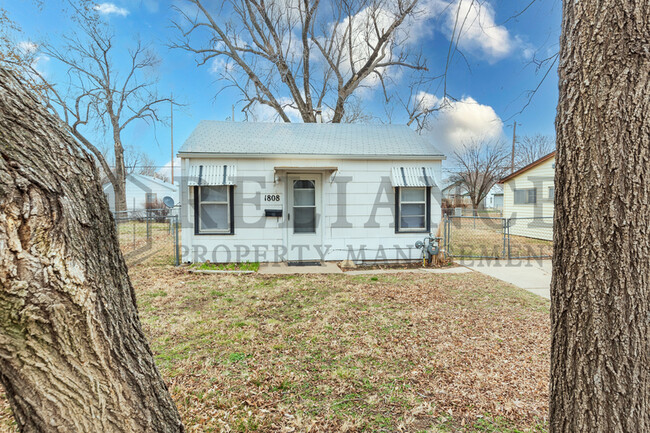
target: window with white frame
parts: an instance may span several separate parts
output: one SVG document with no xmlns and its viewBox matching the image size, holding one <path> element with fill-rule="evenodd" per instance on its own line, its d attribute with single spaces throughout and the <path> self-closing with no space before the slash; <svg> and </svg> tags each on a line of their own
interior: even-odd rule
<svg viewBox="0 0 650 433">
<path fill-rule="evenodd" d="M 514 189 L 514 204 L 537 204 L 537 196 L 535 187 L 530 189 Z"/>
<path fill-rule="evenodd" d="M 230 186 L 223 185 L 221 186 L 201 186 L 196 188 L 196 205 L 198 233 L 205 234 L 230 234 L 233 232 L 232 215 L 232 190 Z"/>
<path fill-rule="evenodd" d="M 548 187 L 548 198 L 551 200 L 555 199 L 554 198 L 554 194 L 555 194 L 554 190 L 554 186 L 550 186 L 552 187 Z"/>
<path fill-rule="evenodd" d="M 398 202 L 396 208 L 398 214 L 396 224 L 398 232 L 405 232 L 414 231 L 418 232 L 428 230 L 428 188 L 424 187 L 401 187 L 396 189 Z"/>
</svg>

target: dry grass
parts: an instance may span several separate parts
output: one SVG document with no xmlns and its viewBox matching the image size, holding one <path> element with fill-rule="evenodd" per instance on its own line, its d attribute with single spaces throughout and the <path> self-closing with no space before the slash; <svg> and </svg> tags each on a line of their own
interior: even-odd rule
<svg viewBox="0 0 650 433">
<path fill-rule="evenodd" d="M 159 366 L 177 403 L 188 431 L 204 432 L 215 431 L 320 431 L 495 432 L 544 431 L 548 393 L 549 325 L 548 302 L 478 273 L 427 275 L 411 273 L 366 276 L 330 275 L 283 276 L 190 274 L 174 267 L 138 265 L 130 270 L 136 288 L 141 317 Z M 10 431 L 11 416 L 4 400 L 0 401 L 0 430 Z"/>
<path fill-rule="evenodd" d="M 504 258 L 504 241 L 502 219 L 479 219 L 465 218 L 463 219 L 455 219 L 451 227 L 450 252 L 454 257 L 481 257 Z M 510 250 L 510 257 L 514 258 L 529 257 L 552 257 L 553 243 L 550 241 L 515 235 L 511 234 L 509 246 Z M 506 243 L 506 252 L 508 247 Z"/>
<path fill-rule="evenodd" d="M 118 225 L 118 236 L 120 247 L 129 266 L 145 262 L 152 263 L 152 258 L 154 263 L 163 264 L 174 264 L 173 258 L 175 241 L 173 228 L 169 222 L 152 222 L 148 223 L 135 220 L 121 220 Z"/>
</svg>

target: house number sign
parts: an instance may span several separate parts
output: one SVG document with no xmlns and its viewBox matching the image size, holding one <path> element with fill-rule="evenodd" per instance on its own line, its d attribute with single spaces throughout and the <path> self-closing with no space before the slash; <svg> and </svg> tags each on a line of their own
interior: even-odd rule
<svg viewBox="0 0 650 433">
<path fill-rule="evenodd" d="M 273 203 L 278 204 L 281 202 L 281 195 L 279 194 L 263 194 L 263 202 L 267 204 L 269 203 Z"/>
</svg>

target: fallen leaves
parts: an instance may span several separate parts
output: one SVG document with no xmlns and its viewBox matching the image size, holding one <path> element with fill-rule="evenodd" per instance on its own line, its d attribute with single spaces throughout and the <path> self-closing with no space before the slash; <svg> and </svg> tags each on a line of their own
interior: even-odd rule
<svg viewBox="0 0 650 433">
<path fill-rule="evenodd" d="M 525 430 L 539 429 L 547 414 L 550 337 L 548 302 L 479 274 L 390 274 L 374 276 L 322 275 L 286 276 L 190 274 L 169 266 L 137 266 L 131 271 L 143 324 L 158 363 L 189 432 L 232 431 L 324 432 L 329 431 L 437 431 L 442 423 L 447 431 L 479 431 L 473 426 L 488 422 Z M 12 432 L 5 399 L 0 399 L 0 427 Z"/>
</svg>

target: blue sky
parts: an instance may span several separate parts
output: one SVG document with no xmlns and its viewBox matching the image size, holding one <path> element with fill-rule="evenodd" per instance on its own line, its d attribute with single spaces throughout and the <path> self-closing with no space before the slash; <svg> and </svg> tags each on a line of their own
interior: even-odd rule
<svg viewBox="0 0 650 433">
<path fill-rule="evenodd" d="M 528 100 L 528 92 L 539 84 L 545 70 L 537 71 L 531 58 L 544 58 L 557 52 L 561 17 L 561 2 L 557 0 L 537 0 L 521 15 L 513 18 L 529 1 L 493 0 L 484 2 L 479 13 L 483 26 L 469 29 L 460 42 L 464 57 L 456 55 L 448 73 L 448 93 L 459 100 L 432 122 L 432 137 L 446 152 L 470 136 L 480 135 L 510 140 L 512 135 L 512 121 L 518 121 L 517 135 L 553 134 L 557 97 L 557 76 L 554 70 L 550 72 L 528 106 L 519 114 Z M 151 43 L 162 61 L 157 71 L 160 80 L 158 88 L 160 94 L 171 94 L 186 106 L 174 110 L 174 142 L 177 150 L 201 119 L 226 120 L 231 114 L 231 107 L 240 99 L 236 91 L 228 90 L 215 96 L 223 84 L 211 70 L 210 65 L 197 67 L 195 55 L 179 50 L 171 50 L 166 45 L 177 35 L 170 22 L 179 15 L 170 5 L 184 6 L 185 0 L 164 1 L 150 0 L 113 0 L 109 2 L 98 2 L 101 18 L 115 31 L 118 50 L 127 50 L 137 37 Z M 71 32 L 76 26 L 69 18 L 70 11 L 62 11 L 61 0 L 48 0 L 40 8 L 31 0 L 0 0 L 0 5 L 23 30 L 16 38 L 18 43 L 49 41 L 56 46 L 62 35 Z M 425 15 L 417 25 L 415 40 L 418 48 L 422 48 L 432 75 L 442 74 L 449 45 L 449 16 L 437 14 Z M 155 129 L 141 122 L 126 130 L 123 136 L 123 142 L 147 153 L 160 167 L 170 162 L 170 127 L 159 123 Z M 368 111 L 382 118 L 384 110 L 380 90 L 363 91 L 362 103 Z M 36 66 L 53 81 L 63 78 L 65 70 L 52 59 L 43 57 Z M 391 121 L 402 124 L 407 119 L 397 111 Z M 430 89 L 433 95 L 441 97 L 440 90 Z M 243 115 L 237 110 L 235 120 L 243 120 Z M 103 138 L 89 131 L 98 142 Z M 116 56 L 117 67 L 124 65 Z M 469 7 L 471 0 L 462 0 Z"/>
</svg>

